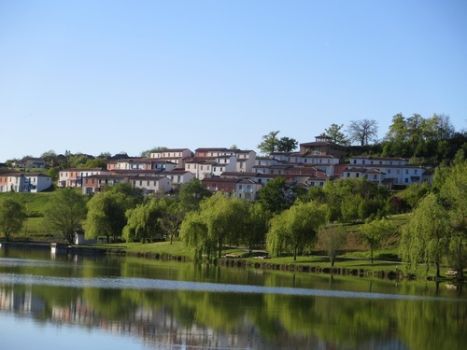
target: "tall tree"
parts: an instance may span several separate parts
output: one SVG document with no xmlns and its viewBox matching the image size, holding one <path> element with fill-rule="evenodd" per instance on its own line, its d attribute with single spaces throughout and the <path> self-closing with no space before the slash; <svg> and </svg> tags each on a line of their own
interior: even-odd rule
<svg viewBox="0 0 467 350">
<path fill-rule="evenodd" d="M 304 248 L 312 242 L 321 226 L 326 222 L 326 209 L 324 205 L 319 205 L 313 202 L 304 203 L 299 201 L 287 210 L 281 213 L 271 221 L 271 225 L 267 235 L 267 246 L 269 251 L 273 254 L 277 255 L 283 251 L 292 252 L 295 261 L 299 252 L 303 251 Z"/>
<path fill-rule="evenodd" d="M 243 233 L 242 238 L 242 242 L 248 247 L 250 251 L 255 247 L 253 246 L 260 244 L 264 244 L 267 230 L 268 230 L 268 224 L 270 217 L 270 213 L 264 209 L 264 207 L 258 202 L 254 202 L 256 203 L 248 204 L 248 216 L 245 221 L 246 226 L 242 229 Z"/>
<path fill-rule="evenodd" d="M 374 250 L 380 247 L 383 241 L 392 230 L 394 229 L 390 222 L 385 219 L 380 219 L 369 222 L 365 224 L 361 227 L 361 236 L 362 238 L 370 248 L 370 258 L 372 265 L 374 261 Z"/>
<path fill-rule="evenodd" d="M 321 229 L 318 233 L 318 247 L 326 251 L 332 267 L 334 266 L 338 251 L 340 249 L 344 246 L 347 238 L 345 232 L 341 228 L 337 227 L 328 227 Z"/>
<path fill-rule="evenodd" d="M 367 146 L 370 142 L 375 140 L 377 136 L 377 124 L 376 120 L 363 119 L 361 120 L 355 120 L 351 122 L 348 128 L 348 132 L 350 137 L 350 140 L 358 143 L 362 146 Z"/>
<path fill-rule="evenodd" d="M 278 135 L 280 131 L 272 131 L 267 134 L 268 135 L 263 135 L 262 140 L 262 142 L 257 146 L 260 151 L 265 154 L 269 154 L 274 152 L 278 150 L 279 142 Z"/>
<path fill-rule="evenodd" d="M 436 268 L 436 277 L 440 278 L 440 269 L 441 261 L 449 243 L 449 238 L 450 232 L 447 212 L 439 203 L 435 194 L 429 194 L 422 200 L 417 208 L 413 213 L 403 233 L 401 240 L 401 247 L 403 259 L 408 262 L 409 268 L 415 269 L 418 263 L 425 263 L 428 272 L 429 265 L 434 264 Z"/>
<path fill-rule="evenodd" d="M 45 221 L 47 224 L 53 231 L 61 233 L 66 240 L 70 243 L 72 243 L 74 234 L 82 229 L 81 221 L 86 217 L 86 210 L 84 196 L 72 189 L 68 189 L 57 190 L 53 195 L 45 211 Z"/>
<path fill-rule="evenodd" d="M 441 201 L 448 212 L 448 217 L 451 233 L 448 249 L 448 257 L 452 266 L 456 269 L 458 279 L 463 280 L 463 271 L 467 264 L 467 162 L 464 158 L 462 150 L 458 152 L 452 167 L 448 168 L 445 176 L 440 188 L 439 193 Z"/>
<path fill-rule="evenodd" d="M 3 233 L 6 240 L 9 240 L 12 234 L 17 233 L 20 231 L 26 218 L 25 208 L 21 203 L 13 199 L 8 198 L 0 201 L 0 232 Z"/>
<path fill-rule="evenodd" d="M 140 241 L 144 243 L 149 240 L 158 236 L 162 236 L 164 234 L 161 223 L 161 219 L 165 214 L 167 208 L 166 203 L 162 200 L 152 199 L 144 203 L 139 205 L 132 209 L 128 209 L 126 212 L 127 223 L 123 230 L 123 236 L 128 241 Z"/>
<path fill-rule="evenodd" d="M 329 127 L 325 129 L 325 135 L 331 139 L 334 143 L 341 145 L 346 145 L 350 144 L 348 139 L 345 135 L 343 131 L 343 129 L 344 125 L 342 124 L 339 125 L 334 123 L 329 126 Z"/>
<path fill-rule="evenodd" d="M 277 146 L 277 151 L 282 152 L 291 152 L 297 148 L 298 143 L 295 139 L 287 137 L 283 137 L 279 139 Z"/>
<path fill-rule="evenodd" d="M 85 229 L 86 236 L 90 238 L 94 238 L 100 235 L 106 235 L 108 242 L 111 236 L 114 240 L 122 235 L 122 231 L 125 225 L 127 219 L 125 215 L 126 211 L 135 207 L 143 201 L 143 196 L 141 190 L 133 188 L 128 183 L 121 183 L 112 187 L 108 187 L 104 192 L 100 192 L 93 196 L 87 204 L 88 210 L 88 214 L 86 218 Z"/>
</svg>

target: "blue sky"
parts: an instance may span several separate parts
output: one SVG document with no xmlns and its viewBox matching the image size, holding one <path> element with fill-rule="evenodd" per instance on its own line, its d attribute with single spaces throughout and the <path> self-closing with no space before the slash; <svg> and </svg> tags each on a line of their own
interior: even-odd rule
<svg viewBox="0 0 467 350">
<path fill-rule="evenodd" d="M 29 154 L 38 155 L 48 150 L 92 153 L 127 151 L 130 155 L 155 146 L 184 147 L 228 146 L 235 144 L 242 148 L 255 148 L 264 134 L 271 130 L 280 130 L 282 136 L 294 137 L 301 142 L 309 141 L 333 122 L 347 124 L 350 120 L 368 118 L 378 120 L 381 138 L 393 115 L 399 112 L 409 115 L 416 112 L 426 116 L 436 113 L 448 114 L 457 130 L 467 126 L 467 1 L 345 1 L 274 1 L 270 0 L 164 1 L 46 1 L 0 0 L 0 161 Z"/>
</svg>

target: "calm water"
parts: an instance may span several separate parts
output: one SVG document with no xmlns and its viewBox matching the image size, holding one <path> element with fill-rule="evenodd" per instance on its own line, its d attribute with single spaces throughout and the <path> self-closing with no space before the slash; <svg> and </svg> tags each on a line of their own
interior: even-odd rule
<svg viewBox="0 0 467 350">
<path fill-rule="evenodd" d="M 188 264 L 153 261 L 131 258 L 59 256 L 51 257 L 49 251 L 31 251 L 2 248 L 0 252 L 0 349 L 206 349 L 437 349 L 467 349 L 467 293 L 457 291 L 448 285 L 440 285 L 438 290 L 430 283 L 398 283 L 384 281 L 344 278 L 299 273 L 295 274 L 250 270 L 198 267 Z"/>
</svg>

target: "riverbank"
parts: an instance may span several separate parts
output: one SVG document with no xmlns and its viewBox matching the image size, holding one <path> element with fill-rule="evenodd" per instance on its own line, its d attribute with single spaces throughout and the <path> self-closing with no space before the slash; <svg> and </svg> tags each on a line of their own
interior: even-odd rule
<svg viewBox="0 0 467 350">
<path fill-rule="evenodd" d="M 310 273 L 338 275 L 360 278 L 373 278 L 395 280 L 407 279 L 412 280 L 434 280 L 433 272 L 425 276 L 424 267 L 421 267 L 417 275 L 404 273 L 404 264 L 396 260 L 386 260 L 376 258 L 373 264 L 365 256 L 366 252 L 353 252 L 345 253 L 337 259 L 335 265 L 331 266 L 326 257 L 321 255 L 299 256 L 295 262 L 292 257 L 267 258 L 241 257 L 246 250 L 235 248 L 223 250 L 223 258 L 219 259 L 218 264 L 222 267 L 248 269 L 271 270 L 295 273 Z M 168 242 L 148 243 L 116 243 L 88 245 L 74 245 L 58 244 L 56 253 L 69 254 L 96 255 L 112 255 L 131 256 L 154 260 L 168 260 L 180 262 L 189 262 L 193 260 L 193 251 L 181 242 L 175 241 L 172 245 Z M 28 249 L 50 249 L 50 242 L 13 241 L 1 243 L 3 247 L 22 247 Z M 387 250 L 375 251 L 375 257 L 392 255 Z M 447 276 L 448 268 L 443 267 L 441 272 L 443 276 Z M 452 280 L 453 278 L 444 277 L 443 279 Z"/>
</svg>

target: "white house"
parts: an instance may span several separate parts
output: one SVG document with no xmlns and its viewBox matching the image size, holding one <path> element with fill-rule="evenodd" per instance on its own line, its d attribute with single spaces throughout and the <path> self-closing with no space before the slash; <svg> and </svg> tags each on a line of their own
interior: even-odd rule
<svg viewBox="0 0 467 350">
<path fill-rule="evenodd" d="M 219 156 L 210 158 L 193 158 L 185 161 L 185 170 L 190 172 L 194 174 L 197 179 L 201 180 L 207 177 L 215 175 L 219 175 L 225 172 L 231 172 L 236 170 L 237 164 L 237 159 L 233 156 L 223 156 Z"/>
<path fill-rule="evenodd" d="M 0 175 L 0 192 L 32 192 L 34 193 L 44 191 L 52 186 L 52 181 L 50 177 L 46 175 L 42 174 L 30 173 L 11 173 L 9 174 L 4 174 Z"/>
<path fill-rule="evenodd" d="M 189 158 L 193 156 L 193 152 L 187 148 L 179 148 L 175 149 L 168 149 L 156 151 L 150 153 L 150 158 L 157 159 L 163 161 L 167 161 L 176 164 L 176 168 L 183 168 L 185 159 Z"/>
<path fill-rule="evenodd" d="M 183 170 L 184 169 L 177 169 L 170 171 L 166 171 L 160 174 L 167 177 L 171 180 L 172 186 L 172 188 L 175 188 L 187 183 L 191 181 L 195 178 L 195 176 L 192 172 Z"/>
<path fill-rule="evenodd" d="M 243 172 L 251 172 L 256 160 L 256 152 L 252 150 L 231 149 L 225 148 L 199 148 L 195 150 L 195 158 L 199 159 L 210 160 L 215 160 L 220 164 L 225 164 L 220 159 L 228 160 L 232 163 L 232 157 L 234 157 L 236 161 L 235 167 L 234 171 Z"/>
<path fill-rule="evenodd" d="M 368 179 L 373 181 L 382 182 L 389 184 L 405 186 L 415 183 L 426 181 L 425 174 L 426 169 L 422 167 L 408 165 L 408 160 L 403 158 L 395 158 L 369 157 L 361 156 L 359 157 L 353 157 L 350 159 L 350 163 L 347 167 L 347 172 L 344 172 L 342 177 L 363 176 L 363 171 L 356 171 L 359 169 L 365 169 L 368 175 Z M 375 173 L 380 173 L 379 180 Z"/>
<path fill-rule="evenodd" d="M 164 194 L 172 190 L 172 185 L 171 181 L 168 177 L 164 176 L 133 176 L 128 178 L 128 182 L 135 188 L 142 189 L 145 194 Z"/>
</svg>

